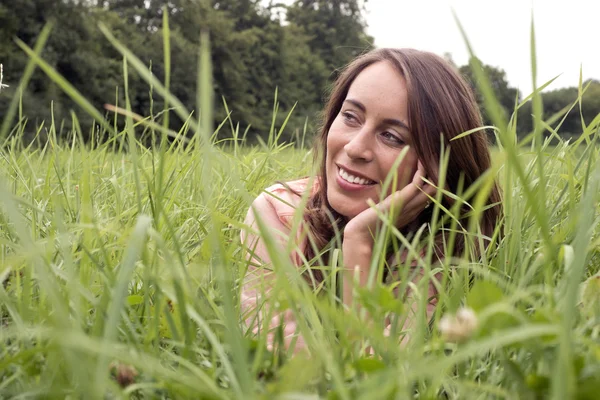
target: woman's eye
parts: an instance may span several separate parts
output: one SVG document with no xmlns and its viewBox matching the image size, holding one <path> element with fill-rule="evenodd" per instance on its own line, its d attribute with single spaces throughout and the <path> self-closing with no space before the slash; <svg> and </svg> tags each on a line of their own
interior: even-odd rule
<svg viewBox="0 0 600 400">
<path fill-rule="evenodd" d="M 357 120 L 357 119 L 352 113 L 345 111 L 347 112 L 342 112 L 342 115 L 345 121 L 348 122 L 356 122 Z"/>
<path fill-rule="evenodd" d="M 384 132 L 382 132 L 381 135 L 384 139 L 388 141 L 398 145 L 402 145 L 405 144 L 404 140 L 403 140 L 399 137 L 396 135 L 386 131 Z"/>
</svg>

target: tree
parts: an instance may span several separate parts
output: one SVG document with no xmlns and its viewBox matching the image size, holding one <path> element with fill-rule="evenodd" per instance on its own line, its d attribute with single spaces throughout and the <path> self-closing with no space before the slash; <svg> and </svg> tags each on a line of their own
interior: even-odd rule
<svg viewBox="0 0 600 400">
<path fill-rule="evenodd" d="M 362 15 L 364 4 L 361 0 L 296 0 L 287 10 L 287 19 L 290 23 L 302 28 L 309 39 L 308 43 L 312 51 L 316 52 L 325 63 L 327 70 L 334 71 L 345 65 L 352 59 L 373 47 L 373 38 L 366 34 L 366 23 Z"/>
<path fill-rule="evenodd" d="M 596 80 L 589 80 L 582 83 L 583 88 L 589 85 L 581 100 L 581 111 L 577 104 L 566 117 L 560 128 L 561 135 L 568 136 L 578 135 L 583 132 L 582 119 L 587 126 L 600 112 L 600 82 Z M 544 106 L 544 118 L 547 119 L 564 108 L 571 105 L 577 100 L 579 93 L 578 89 L 574 87 L 566 87 L 542 93 L 542 99 Z"/>
<path fill-rule="evenodd" d="M 196 109 L 198 50 L 200 33 L 203 29 L 210 33 L 214 79 L 215 105 L 215 123 L 220 124 L 227 115 L 220 98 L 226 99 L 234 123 L 239 121 L 242 129 L 251 126 L 249 138 L 267 135 L 271 124 L 274 95 L 278 90 L 279 115 L 277 125 L 281 123 L 290 109 L 299 104 L 288 124 L 288 134 L 303 127 L 307 116 L 311 122 L 322 105 L 322 95 L 326 88 L 331 71 L 342 66 L 370 45 L 371 39 L 364 32 L 365 25 L 361 15 L 362 5 L 359 1 L 298 1 L 288 8 L 272 2 L 266 6 L 262 0 L 52 0 L 22 0 L 17 8 L 11 0 L 0 0 L 0 36 L 8 38 L 19 38 L 32 47 L 45 23 L 51 20 L 58 21 L 41 56 L 101 111 L 104 103 L 117 103 L 123 106 L 123 57 L 102 35 L 97 25 L 101 21 L 120 42 L 133 51 L 151 70 L 158 80 L 164 80 L 165 72 L 163 49 L 163 5 L 169 15 L 171 35 L 171 91 L 190 110 Z M 68 131 L 71 108 L 77 112 L 85 135 L 93 122 L 80 112 L 66 94 L 38 69 L 23 94 L 24 114 L 34 121 L 30 126 L 30 132 L 35 132 L 37 124 L 51 119 L 50 104 L 54 107 L 54 117 L 59 124 L 64 120 Z M 11 96 L 16 96 L 16 84 L 29 59 L 13 41 L 2 41 L 0 45 L 0 62 L 4 63 L 5 81 L 12 86 L 0 96 L 0 116 L 7 109 Z M 156 115 L 164 104 L 158 95 L 152 95 L 148 84 L 130 67 L 128 91 L 133 111 L 141 115 Z M 183 122 L 177 118 L 170 118 L 171 129 L 178 130 Z M 283 10 L 289 13 L 288 23 L 283 22 Z M 117 87 L 120 95 L 115 98 Z"/>
<path fill-rule="evenodd" d="M 518 90 L 510 86 L 506 78 L 505 70 L 481 63 L 480 64 L 492 87 L 495 96 L 504 111 L 506 117 L 509 118 L 513 113 L 517 99 Z M 478 104 L 482 112 L 485 125 L 491 124 L 491 119 L 485 107 L 483 96 L 478 87 L 476 79 L 470 63 L 459 68 L 460 73 L 464 76 L 475 92 Z"/>
<path fill-rule="evenodd" d="M 162 23 L 162 13 L 163 7 L 167 7 L 171 15 L 177 8 L 177 2 L 157 0 L 99 0 L 100 4 L 98 5 L 105 9 L 115 12 L 129 24 L 133 24 L 145 32 L 155 32 Z"/>
<path fill-rule="evenodd" d="M 98 45 L 100 38 L 93 22 L 93 17 L 85 4 L 71 1 L 27 0 L 20 2 L 19 7 L 8 6 L 9 1 L 0 0 L 0 12 L 2 37 L 12 38 L 17 37 L 32 47 L 44 25 L 51 21 L 57 21 L 42 54 L 44 59 L 88 98 L 94 104 L 99 106 L 109 98 L 114 96 L 114 87 L 120 83 L 119 74 L 119 63 L 102 56 L 102 48 Z M 59 125 L 64 121 L 67 130 L 70 126 L 69 110 L 75 107 L 66 94 L 41 72 L 37 70 L 33 76 L 26 91 L 23 95 L 24 115 L 30 120 L 30 132 L 36 131 L 34 124 L 40 124 L 44 120 L 48 123 L 53 116 Z M 28 60 L 24 52 L 12 41 L 8 41 L 0 47 L 0 59 L 4 59 L 6 79 L 12 82 L 18 82 Z M 8 99 L 3 96 L 0 111 L 4 111 L 8 106 Z M 92 123 L 89 118 L 82 125 L 85 134 Z M 12 85 L 10 94 L 17 95 L 17 85 Z M 53 103 L 53 114 L 50 107 Z"/>
</svg>

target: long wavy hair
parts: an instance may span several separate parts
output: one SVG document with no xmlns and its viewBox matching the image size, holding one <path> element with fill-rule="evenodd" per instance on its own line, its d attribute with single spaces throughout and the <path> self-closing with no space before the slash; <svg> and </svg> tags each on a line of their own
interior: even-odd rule
<svg viewBox="0 0 600 400">
<path fill-rule="evenodd" d="M 315 161 L 318 165 L 318 190 L 307 202 L 304 218 L 310 241 L 303 253 L 309 261 L 323 251 L 335 236 L 336 231 L 342 230 L 348 220 L 331 207 L 327 198 L 326 159 L 328 131 L 338 115 L 352 83 L 363 70 L 374 63 L 385 61 L 390 62 L 405 79 L 408 93 L 408 115 L 415 151 L 425 168 L 427 176 L 435 182 L 438 178 L 440 154 L 442 146 L 450 152 L 445 181 L 446 189 L 455 194 L 461 185 L 466 189 L 477 180 L 491 165 L 487 132 L 481 130 L 452 141 L 459 134 L 483 126 L 481 115 L 472 90 L 454 66 L 435 54 L 411 49 L 391 49 L 385 48 L 371 51 L 357 58 L 344 68 L 333 85 L 323 112 L 320 130 L 314 144 Z M 501 218 L 502 208 L 499 188 L 494 181 L 485 210 L 481 213 L 480 228 L 482 234 L 491 237 Z M 465 248 L 465 236 L 460 234 L 456 236 L 452 257 L 462 255 Z M 412 229 L 430 221 L 432 212 L 431 208 L 424 211 L 408 229 Z M 460 214 L 459 223 L 466 229 L 469 209 L 463 205 Z M 443 206 L 450 210 L 452 200 L 444 195 L 442 202 Z M 445 234 L 442 229 L 435 239 L 437 244 L 443 243 Z M 320 270 L 313 270 L 313 276 L 319 281 L 324 278 Z"/>
</svg>

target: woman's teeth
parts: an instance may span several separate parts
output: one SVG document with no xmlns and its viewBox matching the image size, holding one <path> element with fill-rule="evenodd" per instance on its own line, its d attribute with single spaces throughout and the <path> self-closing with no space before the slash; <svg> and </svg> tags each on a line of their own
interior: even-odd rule
<svg viewBox="0 0 600 400">
<path fill-rule="evenodd" d="M 350 183 L 358 184 L 363 185 L 370 185 L 374 183 L 373 181 L 362 178 L 357 177 L 350 174 L 341 168 L 339 168 L 339 174 L 341 178 Z"/>
</svg>

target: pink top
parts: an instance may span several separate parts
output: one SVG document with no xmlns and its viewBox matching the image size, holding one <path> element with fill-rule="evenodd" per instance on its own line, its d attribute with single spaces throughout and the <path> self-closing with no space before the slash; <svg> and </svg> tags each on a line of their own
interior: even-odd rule
<svg viewBox="0 0 600 400">
<path fill-rule="evenodd" d="M 266 246 L 257 233 L 258 229 L 255 216 L 257 212 L 265 226 L 269 228 L 278 245 L 283 249 L 287 247 L 295 214 L 310 179 L 306 178 L 285 183 L 300 196 L 294 193 L 281 184 L 276 184 L 268 188 L 255 199 L 246 216 L 245 223 L 252 231 L 241 230 L 241 236 L 242 242 L 249 252 L 250 263 L 241 292 L 241 308 L 247 326 L 257 333 L 262 326 L 261 318 L 266 312 L 262 303 L 261 295 L 268 295 L 272 289 L 271 282 L 274 278 L 272 271 L 269 267 L 270 259 Z M 296 332 L 296 323 L 290 309 L 281 313 L 275 313 L 268 326 L 270 330 L 277 327 L 282 321 L 284 324 L 284 334 L 287 346 Z M 307 240 L 301 236 L 301 229 L 296 236 L 296 247 L 290 255 L 293 265 L 298 266 L 302 265 L 301 255 Z M 432 316 L 437 300 L 435 287 L 430 280 L 428 291 L 429 302 L 427 309 L 428 317 Z M 303 338 L 299 335 L 296 345 L 296 350 L 306 348 Z M 318 183 L 315 179 L 310 195 L 314 194 L 318 189 Z M 270 332 L 267 337 L 268 345 L 272 344 L 273 336 Z M 416 312 L 416 302 L 413 302 L 412 309 Z M 404 330 L 411 324 L 410 320 L 405 324 Z M 415 279 L 420 279 L 422 275 Z"/>
<path fill-rule="evenodd" d="M 241 241 L 250 252 L 251 260 L 244 282 L 241 295 L 241 307 L 247 326 L 257 333 L 262 324 L 261 318 L 265 312 L 262 302 L 261 295 L 268 295 L 271 290 L 270 281 L 275 279 L 269 266 L 270 260 L 266 246 L 257 233 L 258 229 L 255 213 L 260 214 L 260 219 L 270 230 L 278 244 L 284 250 L 287 246 L 294 216 L 310 179 L 304 178 L 286 183 L 289 189 L 281 184 L 276 184 L 268 188 L 255 199 L 247 214 L 244 223 L 255 231 L 241 230 Z M 269 325 L 269 330 L 276 327 L 284 320 L 284 335 L 290 340 L 296 330 L 296 324 L 292 312 L 288 310 L 274 316 Z M 290 255 L 293 265 L 298 266 L 303 265 L 300 255 L 306 244 L 306 240 L 301 237 L 299 229 L 296 239 L 297 248 Z M 305 348 L 304 340 L 299 336 L 295 348 Z M 310 195 L 314 194 L 318 189 L 318 184 L 315 179 Z M 272 344 L 272 336 L 269 332 L 268 342 Z M 301 195 L 296 195 L 292 190 Z"/>
</svg>

